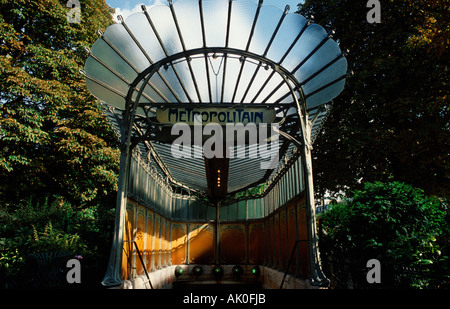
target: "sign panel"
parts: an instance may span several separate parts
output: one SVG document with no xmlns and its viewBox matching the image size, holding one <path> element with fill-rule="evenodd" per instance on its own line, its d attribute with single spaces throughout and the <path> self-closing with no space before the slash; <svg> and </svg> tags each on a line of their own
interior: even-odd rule
<svg viewBox="0 0 450 309">
<path fill-rule="evenodd" d="M 228 123 L 241 123 L 245 124 L 249 123 L 253 123 L 257 124 L 262 123 L 271 123 L 275 120 L 276 114 L 275 110 L 271 109 L 250 107 L 240 108 L 209 107 L 199 108 L 185 107 L 187 108 L 175 108 L 157 109 L 156 116 L 158 122 L 174 124 L 179 123 L 186 123 L 190 125 L 198 124 L 217 123 L 221 125 L 225 125 Z"/>
</svg>

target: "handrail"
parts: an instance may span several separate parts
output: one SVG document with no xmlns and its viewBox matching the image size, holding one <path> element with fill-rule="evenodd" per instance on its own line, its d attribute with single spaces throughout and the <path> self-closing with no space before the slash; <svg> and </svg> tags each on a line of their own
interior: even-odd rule
<svg viewBox="0 0 450 309">
<path fill-rule="evenodd" d="M 308 241 L 306 240 L 296 240 L 296 241 L 292 250 L 292 252 L 286 268 L 286 270 L 283 277 L 282 281 L 280 285 L 280 288 L 281 290 L 284 283 L 286 277 L 289 270 L 290 265 L 292 261 L 295 251 L 297 247 L 297 244 L 302 241 Z"/>
<path fill-rule="evenodd" d="M 153 288 L 148 272 L 147 272 L 145 264 L 138 248 L 137 242 L 133 240 L 124 240 L 124 242 L 130 242 L 134 243 L 138 255 L 142 265 L 147 278 L 151 288 L 152 290 Z"/>
</svg>

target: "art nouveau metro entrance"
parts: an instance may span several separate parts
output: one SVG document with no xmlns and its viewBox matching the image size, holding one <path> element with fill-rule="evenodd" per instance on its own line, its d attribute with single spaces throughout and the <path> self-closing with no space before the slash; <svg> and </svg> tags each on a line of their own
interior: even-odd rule
<svg viewBox="0 0 450 309">
<path fill-rule="evenodd" d="M 319 26 L 294 13 L 248 0 L 179 0 L 138 13 L 108 28 L 92 46 L 83 72 L 89 91 L 104 103 L 104 111 L 114 127 L 121 141 L 121 155 L 115 233 L 108 269 L 103 282 L 107 286 L 120 285 L 125 281 L 160 273 L 180 265 L 191 271 L 195 265 L 210 267 L 242 265 L 246 272 L 256 266 L 301 278 L 316 286 L 326 284 L 318 255 L 311 159 L 312 144 L 328 114 L 328 103 L 341 92 L 344 86 L 347 64 L 336 42 Z M 250 140 L 251 130 L 246 131 L 244 142 L 226 142 L 231 136 L 237 137 L 244 125 L 256 126 L 256 139 Z M 199 138 L 195 132 L 214 128 L 223 132 L 231 125 L 238 125 L 232 134 L 213 135 L 213 130 Z M 191 131 L 184 136 L 182 146 L 173 131 L 176 125 Z"/>
</svg>

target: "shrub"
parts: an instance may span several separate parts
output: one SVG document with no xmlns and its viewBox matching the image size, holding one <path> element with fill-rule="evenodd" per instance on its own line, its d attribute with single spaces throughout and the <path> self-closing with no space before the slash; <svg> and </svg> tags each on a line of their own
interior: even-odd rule
<svg viewBox="0 0 450 309">
<path fill-rule="evenodd" d="M 334 206 L 327 212 L 320 215 L 319 219 L 322 231 L 320 247 L 325 270 L 330 276 L 335 287 L 346 287 L 367 288 L 371 287 L 392 288 L 436 288 L 448 286 L 450 276 L 448 252 L 449 220 L 447 203 L 437 198 L 425 196 L 422 190 L 398 182 L 384 183 L 366 183 L 364 189 L 353 193 L 353 196 Z M 367 271 L 366 264 L 369 259 L 378 259 L 381 264 L 381 284 L 369 284 L 366 279 Z"/>
<path fill-rule="evenodd" d="M 70 234 L 53 228 L 51 221 L 45 226 L 44 231 L 38 232 L 35 226 L 32 226 L 33 230 L 33 234 L 31 238 L 29 249 L 33 252 L 37 253 L 42 252 L 66 252 L 74 254 L 87 251 L 87 246 L 83 244 L 81 239 L 78 234 Z"/>
<path fill-rule="evenodd" d="M 37 257 L 54 254 L 71 253 L 67 256 L 81 255 L 83 259 L 83 286 L 100 286 L 101 276 L 103 275 L 110 247 L 110 241 L 114 220 L 114 210 L 102 205 L 97 205 L 81 208 L 75 207 L 57 195 L 41 199 L 30 198 L 18 203 L 0 203 L 0 288 L 14 288 L 35 286 L 38 280 L 31 275 L 37 271 Z"/>
</svg>

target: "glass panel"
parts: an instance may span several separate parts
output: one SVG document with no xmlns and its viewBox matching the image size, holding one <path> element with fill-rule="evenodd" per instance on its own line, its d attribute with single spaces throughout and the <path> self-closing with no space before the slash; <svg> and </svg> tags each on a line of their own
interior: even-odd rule
<svg viewBox="0 0 450 309">
<path fill-rule="evenodd" d="M 125 100 L 124 98 L 109 90 L 88 79 L 86 79 L 86 83 L 87 87 L 92 94 L 102 101 L 109 105 L 122 109 L 124 109 L 125 104 Z"/>
<path fill-rule="evenodd" d="M 295 196 L 296 194 L 296 187 L 295 170 L 296 172 L 295 164 L 293 164 L 291 168 L 291 198 Z"/>
<path fill-rule="evenodd" d="M 187 94 L 193 102 L 198 102 L 198 97 L 195 88 L 193 79 L 188 65 L 187 61 L 182 61 L 174 64 L 169 70 L 175 73 L 175 70 L 181 81 L 184 85 L 184 91 L 181 85 L 177 88 L 180 93 L 180 97 L 187 101 Z M 169 81 L 171 81 L 171 85 L 174 85 L 172 77 Z"/>
<path fill-rule="evenodd" d="M 261 9 L 259 18 L 257 24 L 255 28 L 255 33 L 250 46 L 250 51 L 259 55 L 263 55 L 268 46 L 270 40 L 282 15 L 283 15 L 283 11 L 276 7 L 270 6 L 263 6 Z M 276 48 L 272 43 L 271 47 Z"/>
<path fill-rule="evenodd" d="M 330 101 L 334 98 L 344 89 L 345 83 L 345 79 L 343 79 L 336 83 L 331 86 L 330 86 L 314 95 L 306 99 L 308 108 L 311 108 L 319 105 L 324 104 Z"/>
<path fill-rule="evenodd" d="M 199 10 L 198 5 L 198 0 L 187 0 L 183 1 L 178 1 L 174 3 L 174 9 L 183 38 L 186 50 L 203 47 L 202 33 Z"/>
<path fill-rule="evenodd" d="M 179 212 L 180 208 L 180 204 L 178 199 L 175 195 L 172 199 L 173 200 L 172 205 L 172 217 L 176 219 L 180 218 L 180 214 Z"/>
<path fill-rule="evenodd" d="M 306 18 L 298 14 L 289 14 L 285 18 L 273 42 L 273 47 L 269 51 L 267 57 L 275 62 L 279 62 L 294 41 L 297 36 L 301 30 L 307 22 Z M 293 9 L 291 7 L 291 12 Z"/>
<path fill-rule="evenodd" d="M 91 57 L 89 57 L 86 62 L 86 66 L 85 70 L 86 74 L 96 80 L 104 83 L 125 96 L 128 91 L 128 85 L 124 81 L 114 74 L 95 59 Z"/>
<path fill-rule="evenodd" d="M 185 91 L 179 81 L 173 67 L 171 66 L 167 66 L 166 68 L 162 68 L 159 72 L 161 77 L 163 77 L 168 83 L 173 90 L 175 94 L 179 97 L 182 102 L 188 102 L 187 96 Z M 191 78 L 186 79 L 186 73 L 189 74 L 189 72 L 185 72 L 185 68 L 179 65 L 175 65 L 175 69 L 179 75 L 184 76 L 184 80 L 180 79 L 185 82 Z M 166 86 L 163 87 L 167 88 Z M 166 94 L 169 95 L 169 93 Z"/>
<path fill-rule="evenodd" d="M 148 10 L 149 15 L 154 24 L 157 31 L 169 55 L 172 55 L 177 53 L 182 52 L 182 47 L 170 9 L 168 6 L 157 6 Z"/>
<path fill-rule="evenodd" d="M 256 68 L 255 64 L 247 61 L 243 61 L 245 62 L 239 64 L 239 70 L 241 69 L 241 65 L 243 65 L 243 67 L 241 75 L 237 89 L 235 97 L 234 102 L 250 102 L 248 94 L 244 99 L 244 95 L 246 91 L 253 74 L 254 74 Z M 235 80 L 233 86 L 236 86 L 237 80 L 237 75 Z M 234 88 L 233 91 L 234 93 Z"/>
<path fill-rule="evenodd" d="M 190 201 L 180 197 L 179 200 L 179 218 L 182 220 L 193 220 L 197 219 L 198 215 L 198 205 L 194 204 Z"/>
<path fill-rule="evenodd" d="M 240 201 L 238 204 L 238 219 L 241 220 L 245 220 L 246 218 L 247 210 L 246 208 L 247 202 L 245 199 L 244 201 Z"/>
<path fill-rule="evenodd" d="M 129 177 L 128 181 L 128 185 L 131 193 L 135 194 L 134 179 L 134 177 Z M 135 167 L 136 163 L 135 160 L 131 160 L 130 165 L 130 171 L 134 176 Z"/>
<path fill-rule="evenodd" d="M 238 217 L 238 204 L 240 203 L 234 203 L 230 205 L 229 210 L 229 220 L 236 220 Z"/>
<path fill-rule="evenodd" d="M 304 169 L 302 165 L 303 165 L 301 160 L 299 160 L 299 181 L 301 190 L 302 192 L 305 188 L 304 173 Z"/>
<path fill-rule="evenodd" d="M 188 207 L 188 200 L 186 199 L 182 199 L 181 208 L 181 218 L 187 218 L 188 210 L 189 208 L 196 209 L 196 207 Z M 198 213 L 194 215 L 197 216 L 198 216 Z"/>
<path fill-rule="evenodd" d="M 192 220 L 197 218 L 198 214 L 197 208 L 198 210 L 198 206 L 195 202 L 195 204 L 190 204 L 188 208 L 187 215 L 187 219 L 188 219 Z M 182 214 L 182 210 L 183 204 L 182 206 L 182 201 L 180 198 L 179 205 L 179 213 L 178 217 L 183 219 Z"/>
<path fill-rule="evenodd" d="M 276 186 L 275 186 L 274 203 L 274 209 L 278 209 L 280 205 L 280 185 L 278 182 Z"/>
<path fill-rule="evenodd" d="M 229 46 L 238 49 L 245 50 L 247 46 L 252 26 L 254 21 L 257 5 L 251 1 L 245 0 L 247 1 L 233 1 L 232 14 L 231 18 L 230 31 Z"/>
<path fill-rule="evenodd" d="M 166 102 L 164 101 L 169 99 L 151 82 L 150 82 L 148 83 L 147 83 L 144 89 L 143 94 L 144 94 L 152 99 L 156 102 Z M 143 95 L 140 100 L 140 102 L 145 102 L 149 101 L 148 98 Z M 138 89 L 142 86 L 142 82 L 141 81 L 138 85 L 137 89 Z"/>
<path fill-rule="evenodd" d="M 304 81 L 328 64 L 334 59 L 341 54 L 340 48 L 337 43 L 332 40 L 327 40 L 327 42 L 319 49 L 307 60 L 299 71 L 294 75 L 300 83 Z M 343 72 L 339 72 L 335 79 L 345 73 L 346 68 Z M 328 71 L 328 75 L 332 75 L 333 71 Z M 321 82 L 326 76 L 322 75 Z"/>
<path fill-rule="evenodd" d="M 222 205 L 224 206 L 220 206 L 219 212 L 220 218 L 220 220 L 228 220 L 229 216 L 229 211 L 230 205 Z"/>
<path fill-rule="evenodd" d="M 206 0 L 202 1 L 204 21 L 205 26 L 206 38 L 206 42 L 208 47 L 221 47 L 225 46 L 226 29 L 227 25 L 228 13 L 228 0 Z"/>
<path fill-rule="evenodd" d="M 347 70 L 347 62 L 345 58 L 341 58 L 336 62 L 325 70 L 319 74 L 306 84 L 303 88 L 305 95 L 307 95 L 312 92 L 331 82 L 344 75 Z M 330 101 L 334 98 L 342 91 L 345 84 L 345 79 L 324 89 L 317 94 L 307 99 L 307 103 L 308 108 L 310 108 L 326 103 Z"/>
<path fill-rule="evenodd" d="M 195 74 L 195 77 L 197 81 L 202 102 L 205 103 L 205 102 L 210 103 L 209 89 L 207 73 L 208 60 L 207 59 L 205 64 L 205 59 L 203 56 L 199 58 L 193 58 L 191 62 L 191 65 L 193 70 Z M 210 78 L 210 83 L 211 81 L 211 75 Z"/>
<path fill-rule="evenodd" d="M 290 92 L 289 87 L 288 87 L 284 84 L 278 89 L 273 93 L 272 92 L 285 80 L 277 73 L 275 73 L 271 78 L 265 88 L 261 92 L 257 98 L 256 103 L 258 103 L 264 101 L 269 104 L 274 103 L 280 98 L 285 95 L 285 94 Z M 290 98 L 286 101 L 291 102 L 292 102 L 292 98 Z M 284 102 L 285 100 L 281 101 Z"/>
<path fill-rule="evenodd" d="M 154 63 L 164 58 L 165 56 L 164 52 L 146 16 L 143 12 L 139 12 L 141 13 L 136 13 L 130 16 L 126 19 L 126 24 L 129 28 L 147 54 L 152 60 Z M 153 8 L 148 10 L 149 15 L 153 16 Z"/>
<path fill-rule="evenodd" d="M 216 217 L 216 211 L 215 207 L 210 206 L 206 206 L 208 207 L 208 215 L 207 220 L 214 220 Z"/>
<path fill-rule="evenodd" d="M 320 43 L 327 35 L 324 29 L 320 25 L 314 24 L 310 24 L 306 29 L 300 38 L 282 63 L 285 68 L 291 71 L 295 69 L 297 65 L 311 53 Z"/>
<path fill-rule="evenodd" d="M 287 202 L 292 196 L 292 188 L 291 171 L 292 167 L 287 171 L 286 176 L 286 193 L 287 191 L 286 197 Z"/>
<path fill-rule="evenodd" d="M 134 174 L 135 180 L 136 195 L 140 198 L 142 198 L 142 185 L 141 180 L 143 172 L 144 172 L 142 168 L 137 164 L 136 165 L 136 170 Z"/>
<path fill-rule="evenodd" d="M 248 214 L 247 219 L 254 219 L 255 217 L 255 200 L 252 199 L 247 201 L 247 212 Z"/>
<path fill-rule="evenodd" d="M 99 38 L 94 44 L 91 49 L 92 54 L 94 55 L 104 63 L 114 70 L 115 72 L 120 74 L 123 77 L 129 82 L 131 82 L 137 77 L 137 73 L 103 40 Z M 86 70 L 91 69 L 85 64 Z"/>
<path fill-rule="evenodd" d="M 134 42 L 122 24 L 114 24 L 107 28 L 103 36 L 116 47 L 124 56 L 128 60 L 136 67 L 138 71 L 142 71 L 146 69 L 150 64 L 145 56 Z M 111 61 L 123 61 L 117 54 Z"/>
<path fill-rule="evenodd" d="M 275 194 L 274 190 L 276 186 L 274 186 L 271 190 L 268 196 L 269 197 L 267 202 L 268 206 L 268 214 L 271 214 L 273 212 L 274 208 L 274 192 Z"/>
<path fill-rule="evenodd" d="M 199 217 L 197 217 L 201 220 L 206 220 L 207 216 L 207 207 L 204 203 L 200 204 L 198 208 L 199 208 Z"/>
<path fill-rule="evenodd" d="M 268 67 L 264 65 L 260 66 L 258 70 L 258 64 L 251 63 L 250 65 L 245 65 L 253 68 L 253 72 L 250 73 L 252 78 L 257 69 L 258 71 L 256 77 L 253 82 L 251 86 L 245 99 L 245 102 L 252 102 L 261 103 L 256 100 L 256 96 L 260 90 L 266 95 L 272 91 L 275 85 L 277 87 L 276 80 L 281 81 L 277 73 L 276 73 L 264 87 L 263 86 L 273 71 L 273 70 Z M 258 98 L 265 98 L 266 96 L 261 94 Z M 244 88 L 247 89 L 247 82 Z M 248 80 L 250 81 L 250 77 Z"/>
<path fill-rule="evenodd" d="M 168 83 L 166 84 L 159 74 L 155 73 L 150 79 L 150 83 L 155 86 L 155 88 L 159 90 L 166 98 L 170 102 L 177 102 L 176 98 L 170 89 Z M 178 93 L 174 91 L 176 95 Z"/>
<path fill-rule="evenodd" d="M 306 95 L 323 86 L 333 81 L 342 76 L 346 73 L 347 69 L 347 62 L 345 58 L 341 58 L 336 62 L 334 63 L 311 80 L 302 87 Z"/>
<path fill-rule="evenodd" d="M 262 218 L 264 215 L 263 211 L 264 207 L 264 199 L 260 198 L 255 200 L 255 218 Z"/>
<path fill-rule="evenodd" d="M 226 68 L 226 72 L 224 88 L 223 98 L 223 102 L 231 102 L 233 98 L 233 96 L 237 81 L 237 79 L 241 65 L 241 63 L 239 59 L 227 57 Z M 222 100 L 221 93 L 220 95 L 220 99 Z M 225 62 L 224 64 L 223 63 L 225 69 Z"/>
</svg>

